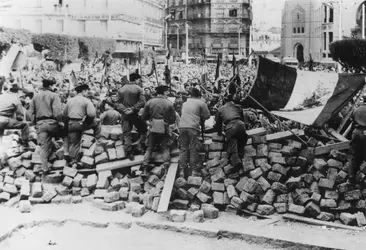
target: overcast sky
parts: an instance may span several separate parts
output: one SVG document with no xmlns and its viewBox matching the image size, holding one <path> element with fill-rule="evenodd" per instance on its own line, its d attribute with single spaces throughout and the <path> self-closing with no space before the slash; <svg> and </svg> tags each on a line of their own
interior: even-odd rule
<svg viewBox="0 0 366 250">
<path fill-rule="evenodd" d="M 281 22 L 282 10 L 284 6 L 285 0 L 253 0 L 253 23 L 258 27 L 262 22 L 262 26 L 264 29 L 268 29 L 272 27 L 281 27 Z"/>
</svg>

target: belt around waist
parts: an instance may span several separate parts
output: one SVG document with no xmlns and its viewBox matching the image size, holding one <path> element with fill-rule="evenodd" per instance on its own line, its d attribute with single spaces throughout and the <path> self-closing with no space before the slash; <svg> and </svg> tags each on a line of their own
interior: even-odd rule
<svg viewBox="0 0 366 250">
<path fill-rule="evenodd" d="M 55 118 L 51 117 L 39 117 L 41 118 L 36 118 L 36 121 L 49 120 L 55 120 Z"/>
<path fill-rule="evenodd" d="M 69 121 L 82 121 L 82 118 L 69 118 Z"/>
<path fill-rule="evenodd" d="M 224 124 L 226 125 L 234 121 L 236 121 L 240 120 L 240 121 L 242 120 L 238 117 L 236 118 L 234 118 L 229 121 L 226 123 Z"/>
</svg>

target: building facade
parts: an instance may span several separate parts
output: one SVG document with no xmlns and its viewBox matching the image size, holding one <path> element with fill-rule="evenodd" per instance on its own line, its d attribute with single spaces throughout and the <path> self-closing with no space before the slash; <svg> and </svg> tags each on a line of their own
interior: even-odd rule
<svg viewBox="0 0 366 250">
<path fill-rule="evenodd" d="M 249 42 L 250 28 L 252 20 L 251 0 L 168 0 L 166 14 L 171 16 L 167 21 L 167 32 L 168 44 L 173 48 L 184 50 L 186 43 L 186 33 L 185 24 L 187 21 L 189 26 L 188 33 L 188 40 L 189 56 L 204 54 L 209 55 L 215 55 L 219 54 L 225 56 L 233 53 L 239 56 L 239 39 L 240 41 L 240 54 L 245 57 L 249 52 L 250 43 Z"/>
<path fill-rule="evenodd" d="M 362 21 L 361 6 L 364 0 L 340 0 L 336 1 L 324 0 L 286 0 L 282 15 L 282 31 L 281 36 L 282 56 L 287 57 L 292 57 L 296 58 L 300 61 L 308 61 L 311 55 L 314 61 L 325 63 L 333 63 L 329 48 L 329 44 L 334 41 L 355 36 L 360 36 L 361 32 Z"/>
<path fill-rule="evenodd" d="M 117 0 L 4 0 L 0 2 L 0 26 L 15 28 L 19 29 L 23 28 L 35 33 L 55 33 L 67 35 L 110 38 L 116 40 L 117 44 L 117 52 L 129 54 L 135 52 L 140 48 L 163 47 L 163 21 L 165 2 L 160 0 L 125 0 L 121 1 Z"/>
</svg>

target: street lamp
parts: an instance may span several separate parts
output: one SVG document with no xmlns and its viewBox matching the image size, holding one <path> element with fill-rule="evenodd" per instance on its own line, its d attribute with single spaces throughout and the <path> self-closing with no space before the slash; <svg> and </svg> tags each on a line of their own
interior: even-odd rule
<svg viewBox="0 0 366 250">
<path fill-rule="evenodd" d="M 168 49 L 168 21 L 171 17 L 172 15 L 170 14 L 168 15 L 164 18 L 163 19 L 165 22 L 165 48 Z"/>
<path fill-rule="evenodd" d="M 240 58 L 239 59 L 240 61 L 241 57 L 241 36 L 240 36 L 242 28 L 244 25 L 245 24 L 241 24 L 238 29 L 238 53 Z"/>
<path fill-rule="evenodd" d="M 176 23 L 172 24 L 175 25 L 177 28 L 177 50 L 179 50 L 179 33 L 180 25 Z"/>
</svg>

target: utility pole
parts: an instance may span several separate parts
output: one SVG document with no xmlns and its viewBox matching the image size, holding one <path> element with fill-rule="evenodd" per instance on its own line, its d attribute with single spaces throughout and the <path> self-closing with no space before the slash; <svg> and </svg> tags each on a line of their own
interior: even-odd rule
<svg viewBox="0 0 366 250">
<path fill-rule="evenodd" d="M 173 24 L 177 27 L 177 50 L 179 50 L 179 33 L 180 25 L 176 23 Z"/>
<path fill-rule="evenodd" d="M 189 43 L 188 30 L 189 26 L 188 28 L 188 0 L 186 0 L 185 11 L 186 20 L 185 24 L 186 40 L 186 65 L 190 64 L 189 63 L 188 52 L 189 54 L 188 43 Z"/>
<path fill-rule="evenodd" d="M 362 39 L 365 39 L 365 5 L 366 4 L 362 3 L 362 27 L 361 25 L 362 29 Z"/>
</svg>

